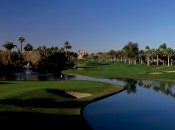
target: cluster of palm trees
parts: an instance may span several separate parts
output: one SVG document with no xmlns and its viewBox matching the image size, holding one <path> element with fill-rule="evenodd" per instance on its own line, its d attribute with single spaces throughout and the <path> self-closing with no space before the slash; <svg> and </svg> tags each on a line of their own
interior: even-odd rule
<svg viewBox="0 0 175 130">
<path fill-rule="evenodd" d="M 19 37 L 18 40 L 20 44 L 20 48 L 18 52 L 12 51 L 14 52 L 10 51 L 17 46 L 12 42 L 5 42 L 2 46 L 7 49 L 4 51 L 0 50 L 0 64 L 9 65 L 7 64 L 19 65 L 19 63 L 22 67 L 22 65 L 26 64 L 26 62 L 31 62 L 35 67 L 37 66 L 42 67 L 40 66 L 44 66 L 47 68 L 51 67 L 54 68 L 59 68 L 57 67 L 63 68 L 67 65 L 74 64 L 71 62 L 79 56 L 76 52 L 71 52 L 70 50 L 72 47 L 67 40 L 66 42 L 65 40 L 64 47 L 61 48 L 55 47 L 48 48 L 44 46 L 34 49 L 34 47 L 30 44 L 29 43 L 24 46 L 24 49 L 22 46 L 25 41 L 25 37 Z M 119 61 L 131 64 L 137 64 L 158 65 L 166 65 L 168 66 L 173 65 L 175 57 L 175 52 L 172 48 L 166 47 L 168 46 L 164 43 L 159 46 L 159 48 L 152 48 L 152 49 L 148 46 L 146 46 L 144 50 L 139 50 L 139 48 L 138 43 L 134 42 L 129 42 L 121 49 L 123 50 L 111 50 L 108 52 L 102 52 L 92 53 L 88 55 L 87 54 L 87 59 L 93 60 L 110 61 Z M 22 52 L 23 48 L 25 52 Z"/>
<path fill-rule="evenodd" d="M 77 53 L 71 52 L 70 53 L 71 46 L 67 40 L 64 44 L 64 47 L 60 48 L 56 47 L 47 48 L 46 46 L 39 46 L 38 48 L 34 49 L 34 47 L 30 44 L 29 43 L 24 46 L 24 48 L 23 47 L 23 43 L 25 42 L 25 38 L 23 37 L 19 37 L 18 40 L 20 44 L 20 49 L 17 50 L 19 51 L 12 51 L 13 48 L 18 47 L 12 42 L 6 41 L 2 46 L 6 49 L 4 50 L 0 50 L 0 65 L 2 69 L 5 66 L 10 66 L 17 67 L 21 66 L 21 68 L 25 66 L 28 62 L 35 68 L 40 68 L 40 70 L 45 71 L 54 71 L 58 70 L 60 71 L 66 68 L 67 67 L 73 67 L 73 62 L 71 61 L 77 57 Z M 24 49 L 24 51 L 24 52 L 21 51 Z"/>
<path fill-rule="evenodd" d="M 145 50 L 139 50 L 139 48 L 138 43 L 133 42 L 129 42 L 121 49 L 123 50 L 119 50 L 115 51 L 116 50 L 111 50 L 108 52 L 97 52 L 96 54 L 92 53 L 89 55 L 88 56 L 89 59 L 97 60 L 110 61 L 117 61 L 126 62 L 130 64 L 139 64 L 156 65 L 166 65 L 168 66 L 173 65 L 173 61 L 175 60 L 175 50 L 169 47 L 167 47 L 166 43 L 161 44 L 159 47 L 160 48 L 152 48 L 152 49 L 148 46 L 145 47 Z"/>
</svg>

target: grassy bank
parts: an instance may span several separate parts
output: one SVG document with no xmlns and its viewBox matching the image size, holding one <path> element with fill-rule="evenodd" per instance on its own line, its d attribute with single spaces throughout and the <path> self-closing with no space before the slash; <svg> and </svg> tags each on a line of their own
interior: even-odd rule
<svg viewBox="0 0 175 130">
<path fill-rule="evenodd" d="M 142 79 L 155 79 L 171 81 L 175 81 L 174 76 L 175 78 L 175 66 L 168 67 L 166 66 L 161 66 L 163 65 L 158 66 L 154 65 L 155 66 L 139 65 L 129 64 L 118 62 L 112 62 L 86 61 L 79 61 L 77 64 L 76 68 L 74 70 L 70 70 L 64 71 L 64 73 L 69 74 L 81 75 L 97 77 L 112 78 L 123 78 Z"/>
<path fill-rule="evenodd" d="M 120 91 L 123 88 L 120 86 L 106 83 L 86 81 L 28 81 L 0 81 L 0 129 L 16 128 L 19 129 L 51 129 L 55 128 L 60 129 L 69 129 L 67 128 L 76 129 L 90 129 L 89 126 L 81 115 L 81 108 L 85 106 L 88 102 L 94 99 Z M 77 99 L 63 93 L 66 91 L 74 91 L 84 93 L 93 94 L 90 96 Z"/>
</svg>

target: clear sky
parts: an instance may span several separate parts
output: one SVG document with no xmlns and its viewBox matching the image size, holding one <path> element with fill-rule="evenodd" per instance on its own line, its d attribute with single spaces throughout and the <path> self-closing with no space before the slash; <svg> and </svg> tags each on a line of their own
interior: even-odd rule
<svg viewBox="0 0 175 130">
<path fill-rule="evenodd" d="M 119 50 L 130 41 L 139 43 L 139 49 L 144 49 L 147 44 L 151 48 L 158 48 L 161 43 L 166 43 L 168 47 L 175 49 L 175 0 L 0 0 L 0 49 L 3 49 L 2 45 L 7 41 L 14 42 L 19 48 L 18 37 L 23 36 L 26 40 L 25 44 L 29 43 L 36 47 L 45 45 L 47 47 L 57 46 L 60 48 L 64 46 L 64 42 L 67 41 L 72 45 L 72 51 L 78 52 L 78 50 L 83 50 L 89 53 L 96 52 L 106 52 L 112 50 Z"/>
</svg>

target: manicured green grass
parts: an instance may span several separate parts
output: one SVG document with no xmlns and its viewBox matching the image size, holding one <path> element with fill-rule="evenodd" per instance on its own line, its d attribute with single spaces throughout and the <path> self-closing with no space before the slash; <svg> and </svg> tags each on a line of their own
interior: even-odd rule
<svg viewBox="0 0 175 130">
<path fill-rule="evenodd" d="M 124 63 L 118 62 L 111 62 L 93 61 L 79 61 L 77 65 L 78 66 L 73 70 L 68 70 L 64 71 L 64 73 L 69 74 L 81 75 L 97 77 L 112 78 L 123 78 L 142 79 L 155 79 L 164 80 L 175 81 L 174 76 L 175 78 L 175 72 L 170 72 L 171 71 L 175 71 L 175 66 L 173 66 L 169 67 L 160 65 L 159 66 L 153 65 L 155 66 L 140 65 L 136 64 L 138 65 Z M 77 69 L 76 68 L 85 68 L 80 70 Z M 155 74 L 157 73 L 162 73 L 160 74 Z M 82 64 L 79 67 L 78 65 Z M 167 72 L 168 70 L 169 72 Z"/>
<path fill-rule="evenodd" d="M 81 114 L 81 109 L 90 101 L 99 97 L 105 96 L 119 91 L 124 88 L 117 85 L 99 82 L 85 81 L 71 81 L 65 80 L 67 81 L 0 81 L 0 128 L 17 125 L 18 128 L 19 123 L 26 124 L 30 129 L 37 128 L 46 128 L 50 129 L 51 128 L 62 128 L 88 129 L 90 128 L 86 123 Z M 62 91 L 73 91 L 92 94 L 91 96 L 78 99 L 62 95 Z M 6 125 L 8 124 L 14 124 L 12 125 Z"/>
<path fill-rule="evenodd" d="M 67 114 L 65 115 L 72 114 L 80 114 L 80 110 L 87 102 L 92 100 L 98 97 L 102 96 L 116 92 L 122 88 L 118 86 L 111 84 L 99 82 L 83 81 L 0 81 L 0 102 L 4 102 L 0 104 L 0 111 L 5 111 L 6 109 L 7 108 L 2 106 L 9 106 L 8 110 L 11 111 L 26 111 L 46 113 L 63 114 Z M 40 103 L 39 99 L 47 102 L 47 100 L 53 102 L 58 105 L 58 107 L 54 108 L 51 107 L 42 109 L 42 103 L 40 107 L 34 107 L 20 104 L 19 105 L 13 104 L 8 103 L 9 100 L 18 101 L 23 103 L 31 101 L 36 102 L 38 106 L 40 105 Z M 58 91 L 73 91 L 92 94 L 92 96 L 81 98 L 80 99 L 70 98 L 64 97 L 58 94 L 55 93 Z M 84 105 L 77 107 L 70 106 L 70 108 L 64 107 L 59 108 L 59 104 L 61 102 L 82 102 L 83 100 L 84 104 Z M 49 92 L 50 89 L 52 93 Z"/>
</svg>

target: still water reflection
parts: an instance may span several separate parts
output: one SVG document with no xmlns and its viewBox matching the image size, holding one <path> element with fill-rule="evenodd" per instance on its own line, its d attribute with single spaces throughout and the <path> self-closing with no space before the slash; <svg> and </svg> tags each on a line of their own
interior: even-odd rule
<svg viewBox="0 0 175 130">
<path fill-rule="evenodd" d="M 170 130 L 175 129 L 174 120 L 175 122 L 175 87 L 174 83 L 170 82 L 164 82 L 152 80 L 144 80 L 122 79 L 113 79 L 93 78 L 78 76 L 67 76 L 65 75 L 60 77 L 60 75 L 56 76 L 51 74 L 47 74 L 43 75 L 33 73 L 32 75 L 25 75 L 17 74 L 9 77 L 7 76 L 0 76 L 0 80 L 86 80 L 106 82 L 118 84 L 125 86 L 126 90 L 102 100 L 97 101 L 89 104 L 85 107 L 83 111 L 83 115 L 94 130 L 156 130 L 154 129 L 161 130 Z"/>
<path fill-rule="evenodd" d="M 84 109 L 83 113 L 88 122 L 94 130 L 156 130 L 154 129 L 161 130 L 170 130 L 175 129 L 174 121 L 175 119 L 175 87 L 174 83 L 170 82 L 164 82 L 149 80 L 139 80 L 139 81 L 128 79 L 121 80 L 126 83 L 125 86 L 127 89 L 122 92 L 104 99 L 88 104 Z"/>
</svg>

